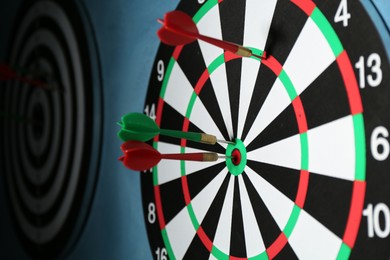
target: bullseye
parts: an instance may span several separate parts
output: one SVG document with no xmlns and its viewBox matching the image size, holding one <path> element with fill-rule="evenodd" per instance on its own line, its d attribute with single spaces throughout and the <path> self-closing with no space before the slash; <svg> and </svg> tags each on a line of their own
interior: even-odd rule
<svg viewBox="0 0 390 260">
<path fill-rule="evenodd" d="M 235 139 L 233 144 L 229 144 L 226 149 L 226 156 L 228 157 L 226 160 L 226 164 L 230 173 L 235 176 L 239 176 L 244 170 L 246 166 L 247 160 L 247 153 L 246 148 L 242 141 L 239 139 Z"/>
<path fill-rule="evenodd" d="M 238 149 L 234 149 L 232 153 L 232 161 L 235 166 L 238 166 L 240 164 L 241 160 L 241 154 L 239 150 Z"/>
</svg>

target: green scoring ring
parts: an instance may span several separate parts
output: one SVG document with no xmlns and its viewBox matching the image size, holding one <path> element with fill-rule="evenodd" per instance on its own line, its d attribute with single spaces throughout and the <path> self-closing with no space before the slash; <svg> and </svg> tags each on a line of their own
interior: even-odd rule
<svg viewBox="0 0 390 260">
<path fill-rule="evenodd" d="M 247 162 L 247 157 L 246 148 L 242 141 L 239 139 L 235 139 L 235 144 L 228 144 L 227 148 L 226 149 L 226 156 L 228 156 L 228 158 L 226 158 L 226 164 L 228 168 L 230 173 L 235 176 L 239 176 L 244 170 Z M 239 151 L 241 155 L 241 159 L 238 165 L 233 164 L 233 158 L 231 158 L 232 154 L 235 149 Z"/>
</svg>

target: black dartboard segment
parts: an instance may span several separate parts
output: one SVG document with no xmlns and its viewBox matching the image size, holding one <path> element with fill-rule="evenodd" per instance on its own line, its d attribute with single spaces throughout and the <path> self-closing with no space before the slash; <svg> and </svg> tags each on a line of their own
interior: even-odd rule
<svg viewBox="0 0 390 260">
<path fill-rule="evenodd" d="M 27 74 L 35 80 L 45 83 L 49 88 L 41 88 L 27 82 L 10 81 L 2 87 L 0 97 L 1 109 L 7 116 L 1 118 L 0 130 L 2 138 L 1 155 L 1 170 L 6 179 L 9 202 L 19 237 L 29 257 L 43 259 L 64 255 L 78 238 L 87 218 L 98 170 L 100 149 L 101 117 L 99 62 L 87 18 L 79 5 L 71 1 L 26 1 L 21 7 L 10 45 L 9 65 Z"/>
<path fill-rule="evenodd" d="M 180 153 L 200 151 L 214 151 L 231 157 L 232 150 L 238 149 L 242 159 L 237 165 L 225 158 L 213 163 L 206 163 L 162 161 L 151 171 L 141 177 L 145 220 L 152 253 L 156 259 L 191 259 L 196 257 L 215 259 L 321 259 L 358 259 L 365 258 L 388 259 L 390 255 L 389 243 L 390 223 L 390 177 L 385 170 L 389 168 L 388 115 L 390 91 L 389 66 L 385 49 L 374 26 L 359 1 L 317 1 L 301 0 L 285 1 L 185 0 L 176 8 L 191 15 L 201 34 L 238 43 L 253 49 L 254 53 L 266 50 L 268 59 L 242 58 L 200 41 L 185 46 L 171 47 L 160 45 L 151 76 L 145 110 L 162 127 L 185 131 L 201 131 L 215 135 L 220 139 L 234 141 L 236 145 L 219 145 L 215 147 L 157 136 L 151 144 L 162 153 Z"/>
</svg>

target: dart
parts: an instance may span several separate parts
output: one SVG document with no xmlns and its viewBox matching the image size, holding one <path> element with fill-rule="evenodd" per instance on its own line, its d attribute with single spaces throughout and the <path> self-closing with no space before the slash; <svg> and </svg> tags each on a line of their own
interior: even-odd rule
<svg viewBox="0 0 390 260">
<path fill-rule="evenodd" d="M 217 138 L 213 135 L 202 133 L 190 132 L 176 131 L 178 130 L 160 129 L 159 127 L 152 119 L 145 115 L 140 113 L 130 113 L 122 117 L 122 121 L 118 123 L 122 128 L 118 133 L 119 138 L 124 141 L 135 140 L 144 142 L 150 140 L 159 134 L 176 138 L 181 138 L 197 142 L 214 145 L 218 142 L 228 143 L 232 143 L 232 142 L 221 140 L 217 140 Z"/>
<path fill-rule="evenodd" d="M 196 25 L 193 21 L 191 17 L 185 13 L 181 11 L 174 11 L 165 13 L 164 20 L 158 18 L 158 22 L 164 26 L 157 33 L 161 41 L 166 44 L 175 46 L 178 45 L 182 45 L 190 43 L 198 39 L 221 48 L 225 50 L 233 53 L 240 56 L 245 57 L 249 57 L 253 56 L 257 58 L 264 59 L 266 58 L 266 51 L 261 56 L 253 54 L 250 49 L 234 43 L 213 38 L 206 36 L 200 34 Z"/>
<path fill-rule="evenodd" d="M 221 158 L 228 158 L 225 156 L 220 156 L 216 153 L 208 152 L 201 153 L 173 154 L 162 154 L 149 145 L 145 143 L 138 141 L 127 141 L 121 146 L 124 156 L 120 157 L 119 160 L 122 161 L 125 166 L 133 170 L 142 171 L 150 169 L 159 163 L 162 159 L 194 161 L 205 162 L 215 161 Z"/>
<path fill-rule="evenodd" d="M 37 80 L 33 79 L 23 76 L 19 73 L 14 70 L 7 65 L 3 64 L 0 64 L 0 80 L 6 81 L 7 80 L 14 80 L 29 84 L 31 86 L 35 87 L 50 90 L 54 90 L 58 88 L 52 84 L 48 84 L 40 80 Z"/>
</svg>

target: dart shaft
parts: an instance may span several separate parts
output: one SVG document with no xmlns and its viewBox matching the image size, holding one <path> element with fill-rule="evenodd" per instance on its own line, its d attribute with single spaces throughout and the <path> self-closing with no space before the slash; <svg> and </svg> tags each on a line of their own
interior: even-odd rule
<svg viewBox="0 0 390 260">
<path fill-rule="evenodd" d="M 199 34 L 197 38 L 208 43 L 216 46 L 242 57 L 253 57 L 251 56 L 261 59 L 265 59 L 265 52 L 263 52 L 263 55 L 259 55 L 253 54 L 252 50 L 246 47 L 233 43 L 217 39 L 202 35 Z"/>
<path fill-rule="evenodd" d="M 192 141 L 204 143 L 206 144 L 210 144 L 214 145 L 217 141 L 216 137 L 212 135 L 201 133 L 190 132 L 186 132 L 174 130 L 164 129 L 160 129 L 160 134 L 163 135 L 177 138 L 181 138 Z"/>
<path fill-rule="evenodd" d="M 253 56 L 260 59 L 264 59 L 265 57 L 264 55 L 260 56 L 252 53 L 251 49 L 245 47 L 237 44 L 217 39 L 202 35 L 199 34 L 198 37 L 199 39 L 228 51 L 242 57 L 251 57 Z"/>
<path fill-rule="evenodd" d="M 252 52 L 251 50 L 247 48 L 234 43 L 217 39 L 210 37 L 204 35 L 198 34 L 197 35 L 185 32 L 176 32 L 179 33 L 186 34 L 186 35 L 197 38 L 203 41 L 218 47 L 230 52 L 234 53 L 242 57 L 250 57 L 252 56 Z"/>
<path fill-rule="evenodd" d="M 231 141 L 221 140 L 217 140 L 218 143 L 231 144 L 233 144 L 234 146 L 235 143 Z"/>
<path fill-rule="evenodd" d="M 0 80 L 15 80 L 29 85 L 34 87 L 46 89 L 50 90 L 54 90 L 55 86 L 50 85 L 42 81 L 28 78 L 19 74 L 8 66 L 3 64 L 0 64 Z"/>
<path fill-rule="evenodd" d="M 251 52 L 250 50 L 244 47 L 228 42 L 202 35 L 199 34 L 198 36 L 198 40 L 199 39 L 206 42 L 221 48 L 225 50 L 236 54 L 242 56 L 246 57 L 250 57 L 252 53 Z"/>
<path fill-rule="evenodd" d="M 162 154 L 161 157 L 163 159 L 179 160 L 194 161 L 215 161 L 219 159 L 219 158 L 218 154 L 214 153 L 189 153 L 187 154 Z"/>
</svg>

